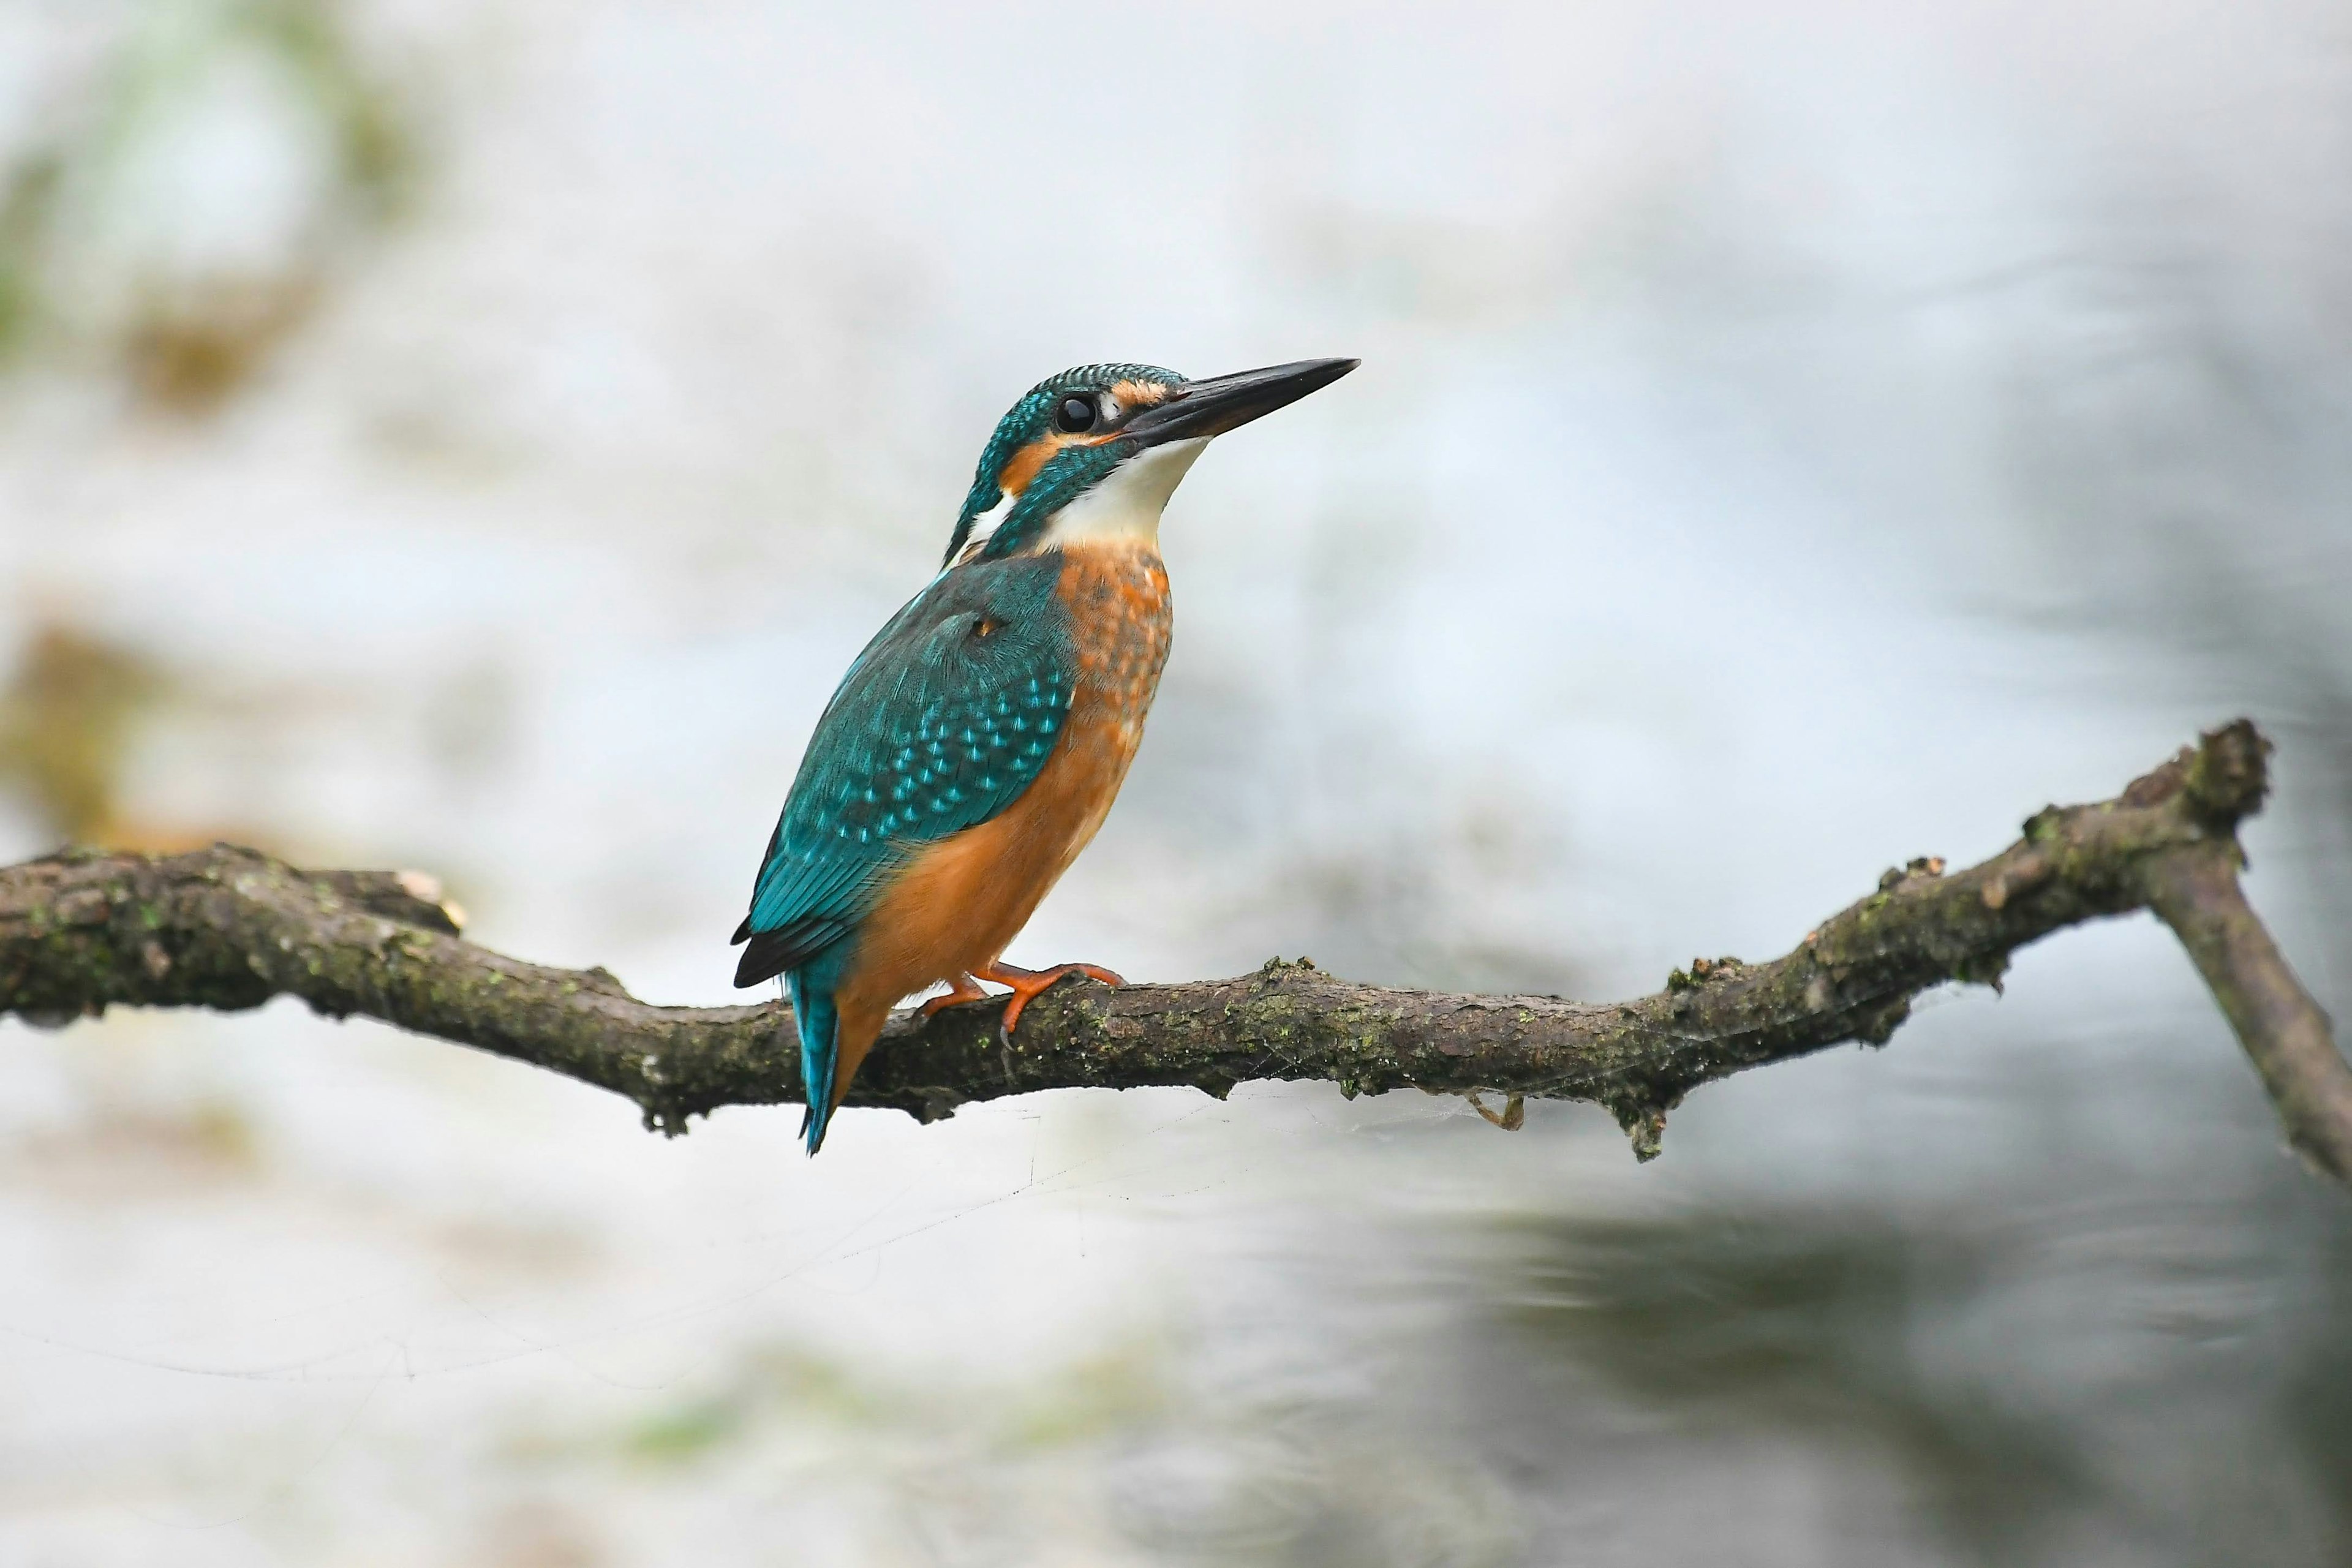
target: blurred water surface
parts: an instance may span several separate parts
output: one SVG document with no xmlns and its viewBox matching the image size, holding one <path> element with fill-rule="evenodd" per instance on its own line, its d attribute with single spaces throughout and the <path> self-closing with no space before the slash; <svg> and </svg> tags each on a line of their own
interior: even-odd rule
<svg viewBox="0 0 2352 1568">
<path fill-rule="evenodd" d="M 826 8 L 535 0 L 20 0 L 0 12 L 0 618 L 13 647 L 0 848 L 238 838 L 310 862 L 433 867 L 501 950 L 614 971 L 653 999 L 727 999 L 729 930 L 809 726 L 847 658 L 931 569 L 985 431 L 1014 394 L 1064 363 L 1131 356 L 1203 374 L 1317 353 L 1363 355 L 1349 381 L 1219 447 L 1176 499 L 1165 535 L 1181 627 L 1148 742 L 1112 822 L 1012 955 L 1098 960 L 1146 979 L 1238 972 L 1278 950 L 1363 979 L 1610 994 L 1646 990 L 1694 952 L 1772 953 L 1909 856 L 1989 854 L 2042 801 L 2106 795 L 2205 723 L 2249 710 L 2280 741 L 2281 797 L 2252 835 L 2256 900 L 2339 1016 L 2352 978 L 2352 28 L 2333 5 L 1585 5 Z M 808 1164 L 782 1111 L 729 1110 L 672 1142 L 584 1087 L 297 1008 L 228 1018 L 123 1016 L 0 1045 L 0 1560 L 35 1563 L 2337 1563 L 2352 1558 L 2352 1208 L 2297 1169 L 2178 949 L 2133 921 L 2024 954 L 2006 993 L 1939 995 L 1885 1052 L 1847 1050 L 1705 1090 L 1642 1168 L 1597 1110 L 1540 1104 L 1507 1137 L 1452 1100 L 1258 1084 L 1233 1096 L 1063 1094 L 971 1109 L 937 1128 L 854 1111 Z"/>
</svg>

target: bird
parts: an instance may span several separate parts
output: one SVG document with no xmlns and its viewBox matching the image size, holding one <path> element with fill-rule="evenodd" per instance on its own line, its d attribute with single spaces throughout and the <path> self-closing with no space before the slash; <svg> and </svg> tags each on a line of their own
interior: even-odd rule
<svg viewBox="0 0 2352 1568">
<path fill-rule="evenodd" d="M 1172 619 L 1168 577 L 1157 546 L 1162 510 L 1209 441 L 1337 381 L 1360 362 L 1328 357 L 1196 380 L 1141 363 L 1088 363 L 1044 379 L 1014 403 L 986 442 L 935 577 L 884 624 L 843 676 L 814 728 L 757 872 L 748 913 L 736 930 L 739 988 L 782 976 L 798 1037 L 806 1107 L 801 1134 L 812 1157 L 894 1005 L 944 983 L 924 1012 L 987 997 L 982 981 L 1011 988 L 998 1029 L 1006 1043 L 1029 1002 L 1068 974 L 1124 984 L 1113 971 L 1082 963 L 1031 971 L 1004 963 L 1002 953 L 1105 820 L 1136 752 L 1170 646 Z"/>
</svg>

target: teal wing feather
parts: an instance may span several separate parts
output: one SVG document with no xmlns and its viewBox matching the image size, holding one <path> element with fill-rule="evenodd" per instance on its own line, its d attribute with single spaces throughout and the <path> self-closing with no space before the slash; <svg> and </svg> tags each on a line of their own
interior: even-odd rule
<svg viewBox="0 0 2352 1568">
<path fill-rule="evenodd" d="M 1043 768 L 1066 719 L 1074 689 L 1074 664 L 1062 605 L 1054 594 L 1059 561 L 1051 555 L 972 563 L 942 575 L 892 618 L 851 667 L 817 724 L 756 879 L 750 913 L 735 938 L 747 943 L 735 981 L 744 986 L 811 962 L 851 935 L 889 879 L 920 846 L 987 821 L 1015 801 Z"/>
</svg>

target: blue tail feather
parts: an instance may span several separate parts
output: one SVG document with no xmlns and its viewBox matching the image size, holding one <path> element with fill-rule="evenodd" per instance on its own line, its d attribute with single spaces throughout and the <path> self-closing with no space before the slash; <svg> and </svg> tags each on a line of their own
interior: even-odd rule
<svg viewBox="0 0 2352 1568">
<path fill-rule="evenodd" d="M 829 973 L 819 973 L 820 966 L 814 965 L 789 971 L 786 979 L 798 1029 L 806 1107 L 802 1130 L 808 1155 L 814 1156 L 821 1148 L 832 1113 L 837 1052 L 838 1018 Z"/>
</svg>

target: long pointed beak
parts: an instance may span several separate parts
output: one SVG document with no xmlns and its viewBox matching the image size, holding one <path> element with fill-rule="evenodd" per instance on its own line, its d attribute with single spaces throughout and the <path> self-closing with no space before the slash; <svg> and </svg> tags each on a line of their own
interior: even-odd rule
<svg viewBox="0 0 2352 1568">
<path fill-rule="evenodd" d="M 1290 404 L 1327 385 L 1358 367 L 1358 358 L 1333 358 L 1297 362 L 1187 383 L 1172 392 L 1163 403 L 1138 411 L 1121 433 L 1145 447 L 1221 435 Z"/>
</svg>

